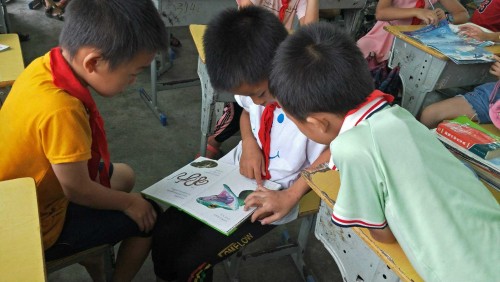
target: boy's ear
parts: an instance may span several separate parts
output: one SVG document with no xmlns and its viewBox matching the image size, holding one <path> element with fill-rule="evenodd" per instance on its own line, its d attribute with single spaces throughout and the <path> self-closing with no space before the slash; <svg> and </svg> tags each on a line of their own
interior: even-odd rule
<svg viewBox="0 0 500 282">
<path fill-rule="evenodd" d="M 95 51 L 92 51 L 85 53 L 82 60 L 82 65 L 85 71 L 90 74 L 95 72 L 99 70 L 104 64 L 104 62 L 100 53 Z"/>
<path fill-rule="evenodd" d="M 313 113 L 306 118 L 306 122 L 313 126 L 313 127 L 323 133 L 325 133 L 330 125 L 328 120 L 324 118 L 324 116 L 320 113 Z"/>
<path fill-rule="evenodd" d="M 343 122 L 343 116 L 337 114 L 327 113 L 319 112 L 321 113 L 313 113 L 306 118 L 306 122 L 310 124 L 322 133 L 326 133 L 328 134 L 334 132 L 338 133 Z"/>
</svg>

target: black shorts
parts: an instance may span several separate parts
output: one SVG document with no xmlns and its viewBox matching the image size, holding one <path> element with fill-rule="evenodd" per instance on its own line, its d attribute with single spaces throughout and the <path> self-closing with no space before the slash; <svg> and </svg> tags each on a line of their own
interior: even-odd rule
<svg viewBox="0 0 500 282">
<path fill-rule="evenodd" d="M 113 245 L 129 237 L 149 237 L 152 233 L 145 233 L 140 231 L 137 224 L 129 217 L 124 213 L 120 211 L 94 209 L 79 205 L 70 202 L 67 209 L 63 229 L 55 244 L 45 251 L 45 257 L 47 261 L 57 259 L 97 246 L 104 244 L 109 244 Z M 162 211 L 156 203 L 149 201 L 155 208 L 158 214 Z M 112 165 L 109 172 L 112 173 Z"/>
</svg>

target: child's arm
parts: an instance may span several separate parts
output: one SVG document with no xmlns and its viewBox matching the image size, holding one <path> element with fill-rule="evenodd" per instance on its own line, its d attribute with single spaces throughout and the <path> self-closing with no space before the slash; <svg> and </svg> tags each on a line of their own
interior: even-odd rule
<svg viewBox="0 0 500 282">
<path fill-rule="evenodd" d="M 252 0 L 238 0 L 240 1 L 236 1 L 238 2 L 238 6 L 241 7 L 243 7 L 252 5 L 254 4 L 250 1 Z"/>
<path fill-rule="evenodd" d="M 477 40 L 486 41 L 500 42 L 500 32 L 485 32 L 478 27 L 478 26 L 466 24 L 465 25 L 459 26 L 460 34 L 462 34 Z"/>
<path fill-rule="evenodd" d="M 80 162 L 56 164 L 52 165 L 53 170 L 61 185 L 63 191 L 68 200 L 76 204 L 92 208 L 99 209 L 117 210 L 123 212 L 137 223 L 141 231 L 149 232 L 153 227 L 156 220 L 156 214 L 154 208 L 138 194 L 132 194 L 107 188 L 96 182 L 91 180 L 88 173 L 87 161 Z"/>
<path fill-rule="evenodd" d="M 469 21 L 469 16 L 468 12 L 462 4 L 457 0 L 440 0 L 440 2 L 453 18 L 452 23 L 455 24 L 460 24 L 465 23 Z"/>
<path fill-rule="evenodd" d="M 317 22 L 319 19 L 319 0 L 304 0 L 302 1 L 307 1 L 307 6 L 305 15 L 300 20 L 300 26 L 305 25 L 310 23 Z"/>
<path fill-rule="evenodd" d="M 240 130 L 242 142 L 242 152 L 240 160 L 240 173 L 245 176 L 251 179 L 256 179 L 258 186 L 262 185 L 262 175 L 265 175 L 265 163 L 263 155 L 260 147 L 252 132 L 249 114 L 246 110 L 243 110 L 240 119 Z"/>
<path fill-rule="evenodd" d="M 392 243 L 396 242 L 396 239 L 391 230 L 389 226 L 384 227 L 386 228 L 380 229 L 369 229 L 371 236 L 376 240 L 383 243 Z"/>
<path fill-rule="evenodd" d="M 269 224 L 282 218 L 287 215 L 290 211 L 310 189 L 310 188 L 306 182 L 301 176 L 287 189 L 279 191 L 275 191 L 260 187 L 253 193 L 248 196 L 245 201 L 245 211 L 250 207 L 257 207 L 256 211 L 252 214 L 251 221 L 254 222 L 259 219 L 262 225 Z M 330 158 L 330 151 L 326 148 L 316 160 L 312 163 L 310 167 L 313 168 L 328 161 Z"/>
<path fill-rule="evenodd" d="M 420 19 L 426 24 L 436 24 L 439 20 L 435 10 L 416 8 L 400 8 L 392 6 L 392 0 L 379 0 L 376 9 L 376 16 L 377 20 L 384 21 L 398 20 L 403 19 L 407 19 L 415 17 Z"/>
</svg>

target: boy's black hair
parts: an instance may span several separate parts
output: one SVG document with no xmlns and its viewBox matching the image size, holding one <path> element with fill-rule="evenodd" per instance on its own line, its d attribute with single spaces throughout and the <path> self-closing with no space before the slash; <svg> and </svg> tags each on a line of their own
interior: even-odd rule
<svg viewBox="0 0 500 282">
<path fill-rule="evenodd" d="M 316 23 L 301 28 L 284 41 L 278 49 L 273 62 L 269 85 L 269 90 L 289 114 L 300 121 L 304 121 L 310 113 L 325 112 L 339 114 L 345 114 L 363 102 L 374 89 L 372 78 L 368 69 L 367 63 L 353 39 L 339 28 L 327 23 Z"/>
<path fill-rule="evenodd" d="M 206 58 L 207 71 L 213 88 L 227 91 L 239 87 L 244 83 L 252 85 L 269 79 L 272 58 L 279 45 L 289 34 L 276 15 L 258 6 L 249 6 L 238 9 L 228 9 L 223 11 L 210 21 L 205 32 L 203 41 Z"/>
<path fill-rule="evenodd" d="M 72 59 L 80 48 L 85 46 L 94 47 L 101 52 L 103 59 L 107 61 L 112 70 L 121 64 L 130 61 L 141 52 L 153 53 L 168 49 L 168 39 L 165 26 L 159 14 L 151 0 L 71 0 L 65 10 L 65 23 L 59 38 L 59 43 L 61 47 L 67 50 Z"/>
</svg>

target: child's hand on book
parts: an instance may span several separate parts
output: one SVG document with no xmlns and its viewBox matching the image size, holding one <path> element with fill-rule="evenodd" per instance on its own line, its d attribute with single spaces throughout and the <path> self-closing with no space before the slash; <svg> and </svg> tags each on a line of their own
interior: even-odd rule
<svg viewBox="0 0 500 282">
<path fill-rule="evenodd" d="M 417 9 L 415 17 L 416 17 L 421 20 L 422 20 L 423 23 L 427 25 L 432 24 L 437 24 L 439 21 L 438 17 L 435 11 L 437 10 L 421 9 Z"/>
<path fill-rule="evenodd" d="M 459 34 L 468 37 L 478 40 L 482 41 L 486 41 L 487 40 L 486 35 L 486 33 L 484 32 L 479 28 L 475 26 L 464 24 L 466 25 L 459 26 Z"/>
<path fill-rule="evenodd" d="M 245 211 L 252 207 L 256 207 L 256 211 L 252 214 L 251 221 L 254 222 L 257 220 L 263 225 L 269 224 L 282 218 L 287 215 L 297 202 L 293 198 L 288 195 L 287 190 L 281 190 L 277 191 L 268 189 L 259 185 L 256 191 L 249 195 L 245 200 Z"/>
<path fill-rule="evenodd" d="M 265 168 L 265 163 L 263 155 L 261 150 L 259 146 L 256 141 L 253 140 L 249 142 L 243 142 L 242 148 L 242 152 L 239 165 L 240 167 L 240 174 L 246 177 L 251 179 L 255 179 L 258 185 L 262 185 L 262 175 L 266 175 Z"/>
<path fill-rule="evenodd" d="M 446 19 L 446 15 L 445 10 L 444 12 L 441 8 L 437 8 L 434 10 L 434 14 L 435 13 L 437 17 L 437 21 L 439 22 L 440 21 Z M 437 25 L 437 22 L 436 23 Z"/>
</svg>

